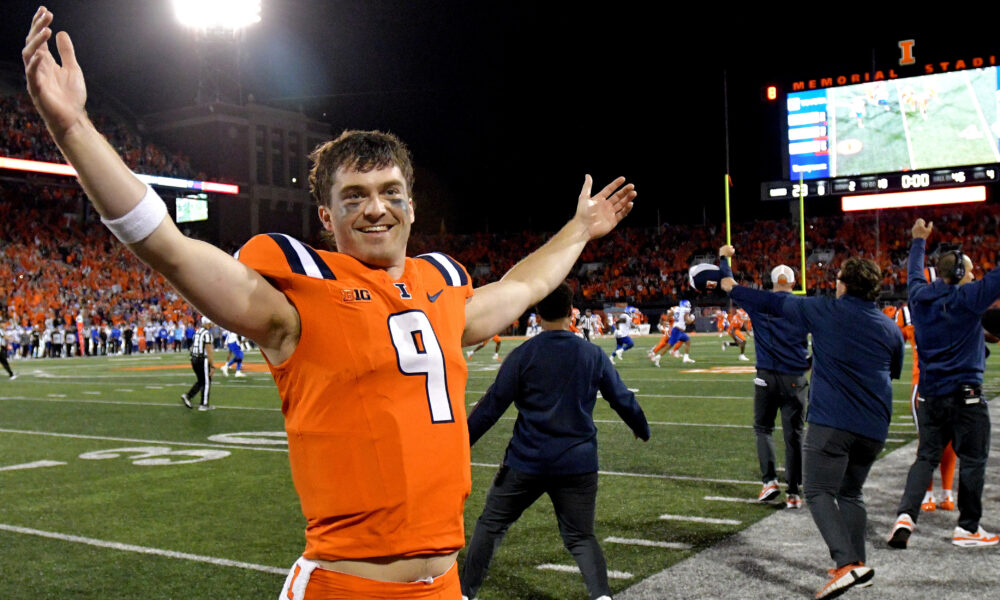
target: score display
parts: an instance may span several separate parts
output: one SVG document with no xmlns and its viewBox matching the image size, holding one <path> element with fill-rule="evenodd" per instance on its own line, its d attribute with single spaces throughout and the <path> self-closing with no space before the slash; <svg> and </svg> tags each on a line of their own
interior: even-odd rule
<svg viewBox="0 0 1000 600">
<path fill-rule="evenodd" d="M 785 181 L 762 183 L 762 200 L 795 199 L 804 191 L 806 196 L 821 196 L 915 190 L 996 182 L 1000 166 L 1000 79 L 997 66 L 787 93 L 785 100 L 784 127 Z"/>
<path fill-rule="evenodd" d="M 927 189 L 948 188 L 957 186 L 1000 182 L 1000 165 L 991 164 L 970 167 L 939 169 L 927 171 L 886 173 L 862 176 L 812 180 L 803 179 L 802 183 L 796 182 L 769 182 L 762 184 L 762 198 L 766 200 L 792 200 L 803 196 L 808 197 L 839 196 L 847 194 L 894 192 Z"/>
<path fill-rule="evenodd" d="M 208 219 L 208 206 L 207 195 L 203 194 L 198 194 L 185 197 L 177 197 L 175 201 L 176 213 L 175 223 L 184 223 L 189 222 L 204 221 Z"/>
</svg>

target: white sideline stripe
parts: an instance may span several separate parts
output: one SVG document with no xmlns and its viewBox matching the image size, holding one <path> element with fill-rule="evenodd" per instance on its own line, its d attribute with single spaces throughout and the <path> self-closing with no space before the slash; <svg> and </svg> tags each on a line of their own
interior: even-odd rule
<svg viewBox="0 0 1000 600">
<path fill-rule="evenodd" d="M 103 393 L 99 391 L 84 391 L 81 393 L 89 395 L 100 395 Z"/>
<path fill-rule="evenodd" d="M 705 496 L 703 500 L 710 501 L 728 502 L 739 503 L 744 503 L 757 504 L 759 503 L 756 499 L 748 498 L 726 497 L 718 496 Z"/>
<path fill-rule="evenodd" d="M 571 573 L 580 573 L 579 567 L 575 566 L 557 564 L 545 563 L 537 566 L 536 568 L 540 570 L 547 570 Z M 630 579 L 634 577 L 632 573 L 611 570 L 607 570 L 607 575 L 609 579 Z"/>
<path fill-rule="evenodd" d="M 641 539 L 612 537 L 604 538 L 604 543 L 612 543 L 653 547 L 657 547 L 680 550 L 687 550 L 691 548 L 691 545 L 683 543 L 658 541 Z"/>
<path fill-rule="evenodd" d="M 68 464 L 64 462 L 45 460 L 41 460 L 30 463 L 0 467 L 0 471 L 7 471 L 38 468 L 42 467 L 59 466 Z"/>
<path fill-rule="evenodd" d="M 47 432 L 24 430 L 0 429 L 0 433 L 27 435 L 34 435 L 77 439 L 110 441 L 136 443 L 199 447 L 231 449 L 240 449 L 288 453 L 287 448 L 271 448 L 230 444 L 202 443 L 182 442 L 115 437 Z"/>
<path fill-rule="evenodd" d="M 4 524 L 0 524 L 0 530 L 16 533 L 41 537 L 111 549 L 167 557 L 211 564 L 219 566 L 234 567 L 281 575 L 287 575 L 288 569 L 207 556 L 186 553 L 141 546 L 45 531 Z"/>
<path fill-rule="evenodd" d="M 179 407 L 179 403 L 132 402 L 126 401 L 74 399 L 46 398 L 36 397 L 13 396 L 0 396 L 0 400 L 24 400 L 42 402 L 60 402 L 90 404 L 100 404 L 134 406 L 171 407 Z M 255 407 L 223 406 L 215 405 L 217 409 L 232 410 L 270 411 L 271 412 L 280 411 L 279 407 L 272 408 L 266 407 Z M 100 395 L 102 392 L 82 392 L 85 394 L 93 394 Z"/>
<path fill-rule="evenodd" d="M 160 360 L 163 358 L 160 356 L 144 356 L 146 357 L 130 358 L 108 358 L 107 360 L 111 362 L 122 362 L 135 361 L 156 360 Z M 98 357 L 87 357 L 90 358 L 100 358 Z"/>
<path fill-rule="evenodd" d="M 689 522 L 712 524 L 729 525 L 741 525 L 741 520 L 730 519 L 712 518 L 691 516 L 664 514 L 659 516 L 659 519 L 664 520 L 682 521 Z"/>
<path fill-rule="evenodd" d="M 891 443 L 895 443 L 899 442 L 899 443 L 907 441 L 907 440 L 895 438 L 888 438 L 884 441 Z"/>
</svg>

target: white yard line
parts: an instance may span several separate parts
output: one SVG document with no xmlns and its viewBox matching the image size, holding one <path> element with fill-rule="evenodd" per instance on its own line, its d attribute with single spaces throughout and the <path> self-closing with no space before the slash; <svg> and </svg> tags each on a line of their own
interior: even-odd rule
<svg viewBox="0 0 1000 600">
<path fill-rule="evenodd" d="M 5 524 L 0 524 L 0 530 L 15 533 L 40 537 L 116 550 L 180 559 L 210 564 L 218 566 L 233 567 L 280 575 L 288 574 L 288 569 L 244 562 L 227 559 L 187 553 L 109 541 L 45 531 Z"/>
<path fill-rule="evenodd" d="M 894 83 L 898 98 L 900 99 L 900 115 L 901 115 L 908 152 L 909 166 L 911 170 L 917 168 L 914 166 L 913 153 L 913 148 L 909 130 L 905 107 L 903 106 L 902 97 L 899 86 L 899 82 L 895 81 Z"/>
<path fill-rule="evenodd" d="M 660 516 L 659 519 L 664 520 L 678 521 L 699 523 L 727 525 L 740 525 L 741 521 L 733 519 L 725 519 L 678 515 L 665 514 Z"/>
<path fill-rule="evenodd" d="M 72 398 L 66 400 L 64 396 L 56 397 L 48 397 L 0 396 L 0 400 L 32 401 L 41 402 L 56 402 L 90 404 L 98 404 L 132 406 L 155 407 L 181 407 L 180 402 L 174 403 L 164 403 L 105 400 L 95 400 Z M 223 406 L 216 405 L 216 409 L 227 410 L 241 410 L 275 412 L 280 412 L 280 407 L 257 407 Z M 82 394 L 95 394 L 99 396 L 100 392 L 85 392 Z"/>
<path fill-rule="evenodd" d="M 579 567 L 568 565 L 545 563 L 537 566 L 536 568 L 540 570 L 547 570 L 571 573 L 580 573 Z M 612 570 L 608 570 L 607 575 L 609 579 L 630 579 L 635 576 L 631 573 Z"/>
<path fill-rule="evenodd" d="M 750 498 L 724 497 L 720 496 L 705 496 L 704 500 L 709 501 L 726 502 L 735 503 L 739 503 L 758 504 L 759 503 L 756 499 Z"/>
<path fill-rule="evenodd" d="M 26 470 L 43 467 L 60 466 L 67 464 L 66 462 L 44 460 L 34 462 L 0 467 L 0 471 Z"/>
<path fill-rule="evenodd" d="M 608 537 L 604 539 L 604 543 L 614 543 L 626 545 L 632 545 L 663 548 L 679 550 L 687 550 L 693 547 L 689 544 L 673 542 L 668 542 L 630 538 Z"/>
</svg>

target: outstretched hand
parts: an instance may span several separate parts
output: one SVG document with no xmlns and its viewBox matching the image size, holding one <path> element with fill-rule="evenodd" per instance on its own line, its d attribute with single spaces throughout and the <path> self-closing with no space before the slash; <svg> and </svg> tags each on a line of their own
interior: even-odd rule
<svg viewBox="0 0 1000 600">
<path fill-rule="evenodd" d="M 591 196 L 592 180 L 591 175 L 586 175 L 584 183 L 580 194 L 575 218 L 584 226 L 589 239 L 597 239 L 607 234 L 629 213 L 633 206 L 633 201 L 637 195 L 634 184 L 625 185 L 625 177 L 619 177 L 603 188 L 598 194 Z"/>
<path fill-rule="evenodd" d="M 49 49 L 48 42 L 53 33 L 50 27 L 54 14 L 42 5 L 35 13 L 22 53 L 28 90 L 33 102 L 53 136 L 58 139 L 85 117 L 86 88 L 82 71 L 76 60 L 73 44 L 68 34 L 63 31 L 56 35 L 56 44 L 62 64 L 58 64 Z"/>
<path fill-rule="evenodd" d="M 912 237 L 915 239 L 927 239 L 933 230 L 933 222 L 927 223 L 922 218 L 918 218 L 912 228 Z"/>
<path fill-rule="evenodd" d="M 733 257 L 735 253 L 735 250 L 733 246 L 728 244 L 723 246 L 719 249 L 719 257 L 729 258 Z"/>
</svg>

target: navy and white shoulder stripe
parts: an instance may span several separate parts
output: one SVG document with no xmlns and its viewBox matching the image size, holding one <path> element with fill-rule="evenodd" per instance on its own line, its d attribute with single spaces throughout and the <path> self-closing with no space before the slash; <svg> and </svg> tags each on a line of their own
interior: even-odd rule
<svg viewBox="0 0 1000 600">
<path fill-rule="evenodd" d="M 460 264 L 450 257 L 445 254 L 437 252 L 430 253 L 419 255 L 415 258 L 424 260 L 433 265 L 441 274 L 445 280 L 450 286 L 459 287 L 464 286 L 468 284 L 468 277 Z"/>
<path fill-rule="evenodd" d="M 304 275 L 314 278 L 336 280 L 334 273 L 314 249 L 287 235 L 271 233 L 266 235 L 274 241 L 282 251 L 293 273 Z M 242 249 L 236 251 L 233 256 L 238 260 Z"/>
</svg>

